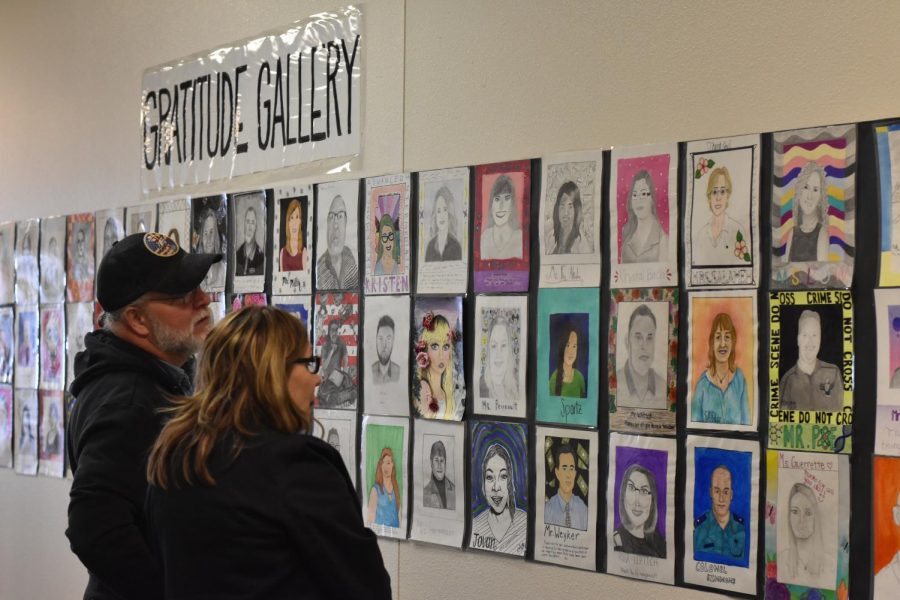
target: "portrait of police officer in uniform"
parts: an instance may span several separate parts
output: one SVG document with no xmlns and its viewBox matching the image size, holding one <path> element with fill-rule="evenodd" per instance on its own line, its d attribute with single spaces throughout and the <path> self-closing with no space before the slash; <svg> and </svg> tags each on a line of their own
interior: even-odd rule
<svg viewBox="0 0 900 600">
<path fill-rule="evenodd" d="M 713 470 L 710 480 L 709 494 L 711 501 L 711 508 L 694 521 L 693 545 L 696 560 L 701 560 L 696 556 L 697 552 L 719 555 L 730 562 L 740 560 L 744 555 L 747 538 L 745 518 L 731 511 L 733 496 L 731 469 L 722 464 Z"/>
<path fill-rule="evenodd" d="M 840 411 L 843 405 L 844 395 L 840 368 L 834 364 L 818 359 L 822 343 L 822 319 L 819 312 L 805 308 L 800 314 L 797 327 L 797 340 L 798 358 L 796 364 L 783 374 L 780 381 L 780 408 L 785 410 Z M 785 345 L 789 343 L 785 337 Z"/>
</svg>

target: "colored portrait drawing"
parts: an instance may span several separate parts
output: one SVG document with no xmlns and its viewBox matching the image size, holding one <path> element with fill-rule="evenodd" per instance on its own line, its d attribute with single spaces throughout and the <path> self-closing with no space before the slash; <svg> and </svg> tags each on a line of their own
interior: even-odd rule
<svg viewBox="0 0 900 600">
<path fill-rule="evenodd" d="M 642 433 L 672 433 L 675 428 L 676 378 L 678 351 L 678 290 L 671 288 L 653 288 L 649 289 L 611 290 L 609 348 L 609 400 L 610 426 L 612 430 Z"/>
<path fill-rule="evenodd" d="M 15 360 L 16 352 L 16 348 L 14 332 L 14 307 L 10 306 L 0 307 L 0 384 L 7 384 L 12 383 L 13 373 L 13 367 Z"/>
<path fill-rule="evenodd" d="M 62 478 L 64 474 L 64 458 L 65 446 L 64 439 L 65 435 L 64 430 L 65 425 L 63 403 L 63 392 L 55 390 L 39 390 L 39 450 L 38 454 L 39 462 L 39 474 L 48 476 Z"/>
<path fill-rule="evenodd" d="M 525 424 L 513 423 L 471 421 L 471 465 L 472 515 L 470 548 L 523 556 L 526 548 L 528 512 L 527 442 Z"/>
<path fill-rule="evenodd" d="M 772 235 L 772 285 L 774 289 L 848 288 L 852 282 L 855 250 L 856 198 L 856 124 L 780 132 L 775 133 L 773 139 L 773 193 L 771 211 Z"/>
<path fill-rule="evenodd" d="M 677 177 L 677 146 L 672 144 L 615 148 L 612 154 L 610 220 L 612 263 L 612 287 L 645 287 L 677 285 L 677 201 L 676 197 Z"/>
<path fill-rule="evenodd" d="M 674 583 L 675 550 L 674 545 L 674 476 L 676 461 L 676 443 L 674 439 L 628 435 L 613 433 L 610 437 L 610 473 L 607 490 L 607 570 L 611 573 L 633 578 L 668 583 Z"/>
<path fill-rule="evenodd" d="M 876 456 L 873 460 L 873 501 L 872 528 L 874 539 L 874 599 L 887 599 L 900 597 L 900 459 Z"/>
<path fill-rule="evenodd" d="M 686 262 L 686 279 L 689 287 L 758 286 L 759 258 L 757 223 L 759 219 L 758 198 L 760 136 L 755 135 L 693 142 L 688 144 L 688 158 L 685 175 L 688 182 L 687 226 L 685 231 L 687 255 Z"/>
<path fill-rule="evenodd" d="M 474 360 L 473 376 L 477 386 L 476 413 L 499 416 L 525 417 L 526 403 L 525 371 L 527 364 L 527 296 L 512 296 L 498 297 L 476 296 L 476 350 Z"/>
<path fill-rule="evenodd" d="M 597 426 L 597 378 L 599 358 L 599 343 L 597 331 L 599 322 L 599 298 L 595 289 L 586 288 L 561 290 L 547 289 L 540 290 L 538 295 L 537 420 L 541 422 Z"/>
<path fill-rule="evenodd" d="M 0 467 L 5 468 L 13 468 L 13 414 L 14 410 L 13 401 L 13 390 L 11 385 L 3 384 L 0 387 Z"/>
<path fill-rule="evenodd" d="M 67 246 L 67 302 L 74 302 L 92 301 L 94 296 L 94 276 L 95 268 L 94 257 L 91 250 L 94 246 L 94 224 L 93 213 L 82 213 L 74 215 L 68 215 L 67 220 L 68 239 Z"/>
<path fill-rule="evenodd" d="M 850 477 L 848 456 L 769 450 L 767 454 L 767 492 L 765 508 L 766 570 L 766 596 L 793 600 L 814 597 L 826 600 L 841 600 L 849 597 L 849 565 Z"/>
<path fill-rule="evenodd" d="M 431 419 L 460 420 L 464 413 L 466 393 L 463 358 L 463 322 L 462 297 L 445 298 L 418 298 L 414 308 L 415 337 L 412 355 L 412 403 L 418 416 Z"/>
<path fill-rule="evenodd" d="M 318 388 L 316 405 L 326 408 L 356 409 L 358 390 L 358 333 L 359 325 L 358 294 L 350 293 L 328 293 L 315 295 L 315 352 L 321 359 L 320 373 L 323 382 Z"/>
<path fill-rule="evenodd" d="M 474 267 L 474 291 L 479 292 L 523 292 L 528 290 L 529 240 L 529 224 L 531 173 L 530 161 L 520 161 L 476 166 L 475 174 L 476 196 L 475 200 Z"/>
<path fill-rule="evenodd" d="M 388 294 L 405 293 L 409 291 L 409 216 L 410 174 L 400 174 L 367 179 L 366 222 L 365 234 L 366 244 L 366 259 L 365 288 L 366 294 Z"/>
<path fill-rule="evenodd" d="M 756 575 L 759 478 L 759 443 L 754 440 L 689 436 L 686 444 L 687 460 L 685 521 L 685 557 L 684 574 L 685 582 L 740 593 L 755 594 L 757 587 Z"/>
<path fill-rule="evenodd" d="M 38 266 L 39 236 L 39 219 L 31 219 L 16 222 L 15 251 L 15 303 L 20 304 L 36 304 L 39 300 L 39 270 Z"/>
<path fill-rule="evenodd" d="M 192 199 L 191 204 L 192 218 L 191 251 L 195 253 L 221 253 L 225 258 L 221 261 L 212 265 L 209 270 L 201 285 L 203 290 L 209 292 L 223 292 L 225 288 L 226 271 L 227 267 L 225 263 L 228 256 L 226 207 L 227 203 L 225 195 L 219 195 Z"/>
<path fill-rule="evenodd" d="M 853 312 L 852 297 L 850 291 L 812 291 L 808 292 L 770 292 L 770 307 L 769 421 L 769 447 L 827 452 L 851 452 L 854 377 L 853 379 Z"/>
<path fill-rule="evenodd" d="M 418 231 L 418 258 L 417 293 L 465 293 L 467 283 L 469 258 L 469 224 L 470 204 L 468 167 L 424 172 L 419 174 Z"/>
<path fill-rule="evenodd" d="M 536 560 L 591 570 L 596 567 L 597 459 L 598 436 L 596 432 L 538 426 L 536 430 L 535 473 L 537 494 L 534 533 L 534 556 Z"/>
<path fill-rule="evenodd" d="M 273 256 L 272 291 L 278 294 L 307 294 L 311 288 L 312 235 L 311 222 L 312 190 L 306 186 L 294 186 L 275 190 L 275 202 L 273 232 Z"/>
<path fill-rule="evenodd" d="M 41 389 L 62 391 L 64 387 L 65 367 L 65 352 L 64 347 L 65 341 L 64 314 L 63 303 L 54 305 L 41 305 L 40 310 L 40 378 L 39 385 Z"/>
<path fill-rule="evenodd" d="M 365 416 L 363 426 L 363 445 L 362 452 L 364 484 L 363 491 L 364 500 L 363 515 L 365 524 L 378 534 L 384 536 L 405 539 L 406 535 L 407 509 L 407 487 L 408 467 L 407 463 L 408 419 L 403 418 L 375 417 Z"/>
<path fill-rule="evenodd" d="M 600 151 L 590 152 L 568 153 L 545 157 L 542 161 L 543 168 L 540 213 L 540 248 L 541 260 L 540 279 L 541 287 L 599 287 L 601 262 L 600 249 L 600 205 L 602 174 L 602 157 Z"/>
<path fill-rule="evenodd" d="M 883 287 L 900 286 L 900 122 L 879 123 L 874 126 L 876 147 L 880 214 L 880 246 L 879 250 L 880 262 L 880 270 L 879 285 Z"/>
<path fill-rule="evenodd" d="M 739 292 L 721 291 L 717 292 L 696 292 L 689 295 L 689 360 L 687 405 L 689 409 L 688 427 L 706 429 L 741 430 L 750 431 L 755 430 L 757 419 L 757 311 L 755 291 Z"/>
<path fill-rule="evenodd" d="M 14 381 L 16 389 L 23 388 L 37 389 L 39 381 L 38 365 L 39 361 L 39 315 L 37 306 L 18 306 L 15 313 L 16 323 L 16 355 L 14 371 Z"/>
<path fill-rule="evenodd" d="M 875 425 L 876 438 L 875 445 L 875 453 L 900 457 L 900 289 L 875 289 L 877 356 L 877 401 Z"/>
<path fill-rule="evenodd" d="M 16 263 L 15 256 L 16 252 L 15 243 L 16 222 L 0 223 L 0 304 L 10 304 L 15 302 L 15 275 Z"/>
</svg>

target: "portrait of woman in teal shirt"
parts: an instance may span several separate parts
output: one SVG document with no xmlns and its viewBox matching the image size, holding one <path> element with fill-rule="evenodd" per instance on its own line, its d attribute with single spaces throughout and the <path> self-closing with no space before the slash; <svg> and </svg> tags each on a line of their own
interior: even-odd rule
<svg viewBox="0 0 900 600">
<path fill-rule="evenodd" d="M 719 313 L 714 317 L 710 330 L 708 345 L 709 366 L 701 375 L 696 385 L 691 404 L 692 421 L 697 422 L 750 425 L 747 382 L 742 370 L 735 365 L 735 353 L 738 340 L 736 328 L 730 316 L 726 313 Z"/>
<path fill-rule="evenodd" d="M 560 396 L 574 398 L 585 398 L 587 388 L 585 379 L 581 371 L 575 366 L 579 356 L 579 346 L 584 343 L 580 340 L 580 335 L 575 324 L 571 322 L 565 322 L 559 330 L 559 334 L 556 339 L 557 345 L 557 353 L 556 368 L 551 375 L 549 382 L 549 391 L 552 396 Z"/>
</svg>

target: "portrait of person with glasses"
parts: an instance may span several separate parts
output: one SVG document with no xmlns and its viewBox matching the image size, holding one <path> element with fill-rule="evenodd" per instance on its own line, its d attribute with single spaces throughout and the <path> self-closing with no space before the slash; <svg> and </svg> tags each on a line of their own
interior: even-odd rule
<svg viewBox="0 0 900 600">
<path fill-rule="evenodd" d="M 614 550 L 632 554 L 662 558 L 666 558 L 666 546 L 664 537 L 660 533 L 658 527 L 658 489 L 656 479 L 652 471 L 636 463 L 629 466 L 622 477 L 619 492 L 618 513 L 620 526 L 613 531 Z"/>
<path fill-rule="evenodd" d="M 327 251 L 323 253 L 317 262 L 317 288 L 321 290 L 346 289 L 352 289 L 358 287 L 359 280 L 357 260 L 353 251 L 346 245 L 348 216 L 345 202 L 341 195 L 336 195 L 332 200 L 328 209 L 325 229 L 327 244 Z"/>
<path fill-rule="evenodd" d="M 384 214 L 376 224 L 375 234 L 376 260 L 374 271 L 374 275 L 391 275 L 399 272 L 400 268 L 401 243 L 399 231 L 396 223 L 389 214 Z"/>
<path fill-rule="evenodd" d="M 621 232 L 621 263 L 653 263 L 667 260 L 668 236 L 663 229 L 659 220 L 654 182 L 648 171 L 640 170 L 633 178 L 627 199 L 627 218 Z"/>
</svg>

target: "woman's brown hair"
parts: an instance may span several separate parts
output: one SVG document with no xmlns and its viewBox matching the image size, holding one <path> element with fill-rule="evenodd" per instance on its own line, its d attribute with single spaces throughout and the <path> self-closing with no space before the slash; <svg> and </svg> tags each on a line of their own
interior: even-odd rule
<svg viewBox="0 0 900 600">
<path fill-rule="evenodd" d="M 200 355 L 195 394 L 174 399 L 172 408 L 166 410 L 171 416 L 151 450 L 148 466 L 148 481 L 164 489 L 182 482 L 191 485 L 197 480 L 209 485 L 216 483 L 208 468 L 207 461 L 216 443 L 227 435 L 233 434 L 233 457 L 240 453 L 244 441 L 265 427 L 290 433 L 310 431 L 312 419 L 310 412 L 304 413 L 289 397 L 286 381 L 296 359 L 302 358 L 310 343 L 304 323 L 289 313 L 270 306 L 249 306 L 230 314 L 211 331 L 205 341 Z"/>
<path fill-rule="evenodd" d="M 713 368 L 716 363 L 715 350 L 715 334 L 717 330 L 722 330 L 730 334 L 732 339 L 731 351 L 728 360 L 729 370 L 735 373 L 735 360 L 737 340 L 737 332 L 734 324 L 729 314 L 725 313 L 718 313 L 714 318 L 711 325 L 708 343 L 708 353 L 709 367 Z"/>
<path fill-rule="evenodd" d="M 384 477 L 382 471 L 382 467 L 385 457 L 390 457 L 393 465 L 391 473 L 391 481 L 393 488 L 395 505 L 399 519 L 400 511 L 399 489 L 396 474 L 396 462 L 394 458 L 393 453 L 390 447 L 384 447 L 381 452 L 379 459 L 376 464 L 375 477 L 375 484 L 378 485 L 383 494 L 385 488 L 384 483 Z"/>
</svg>

